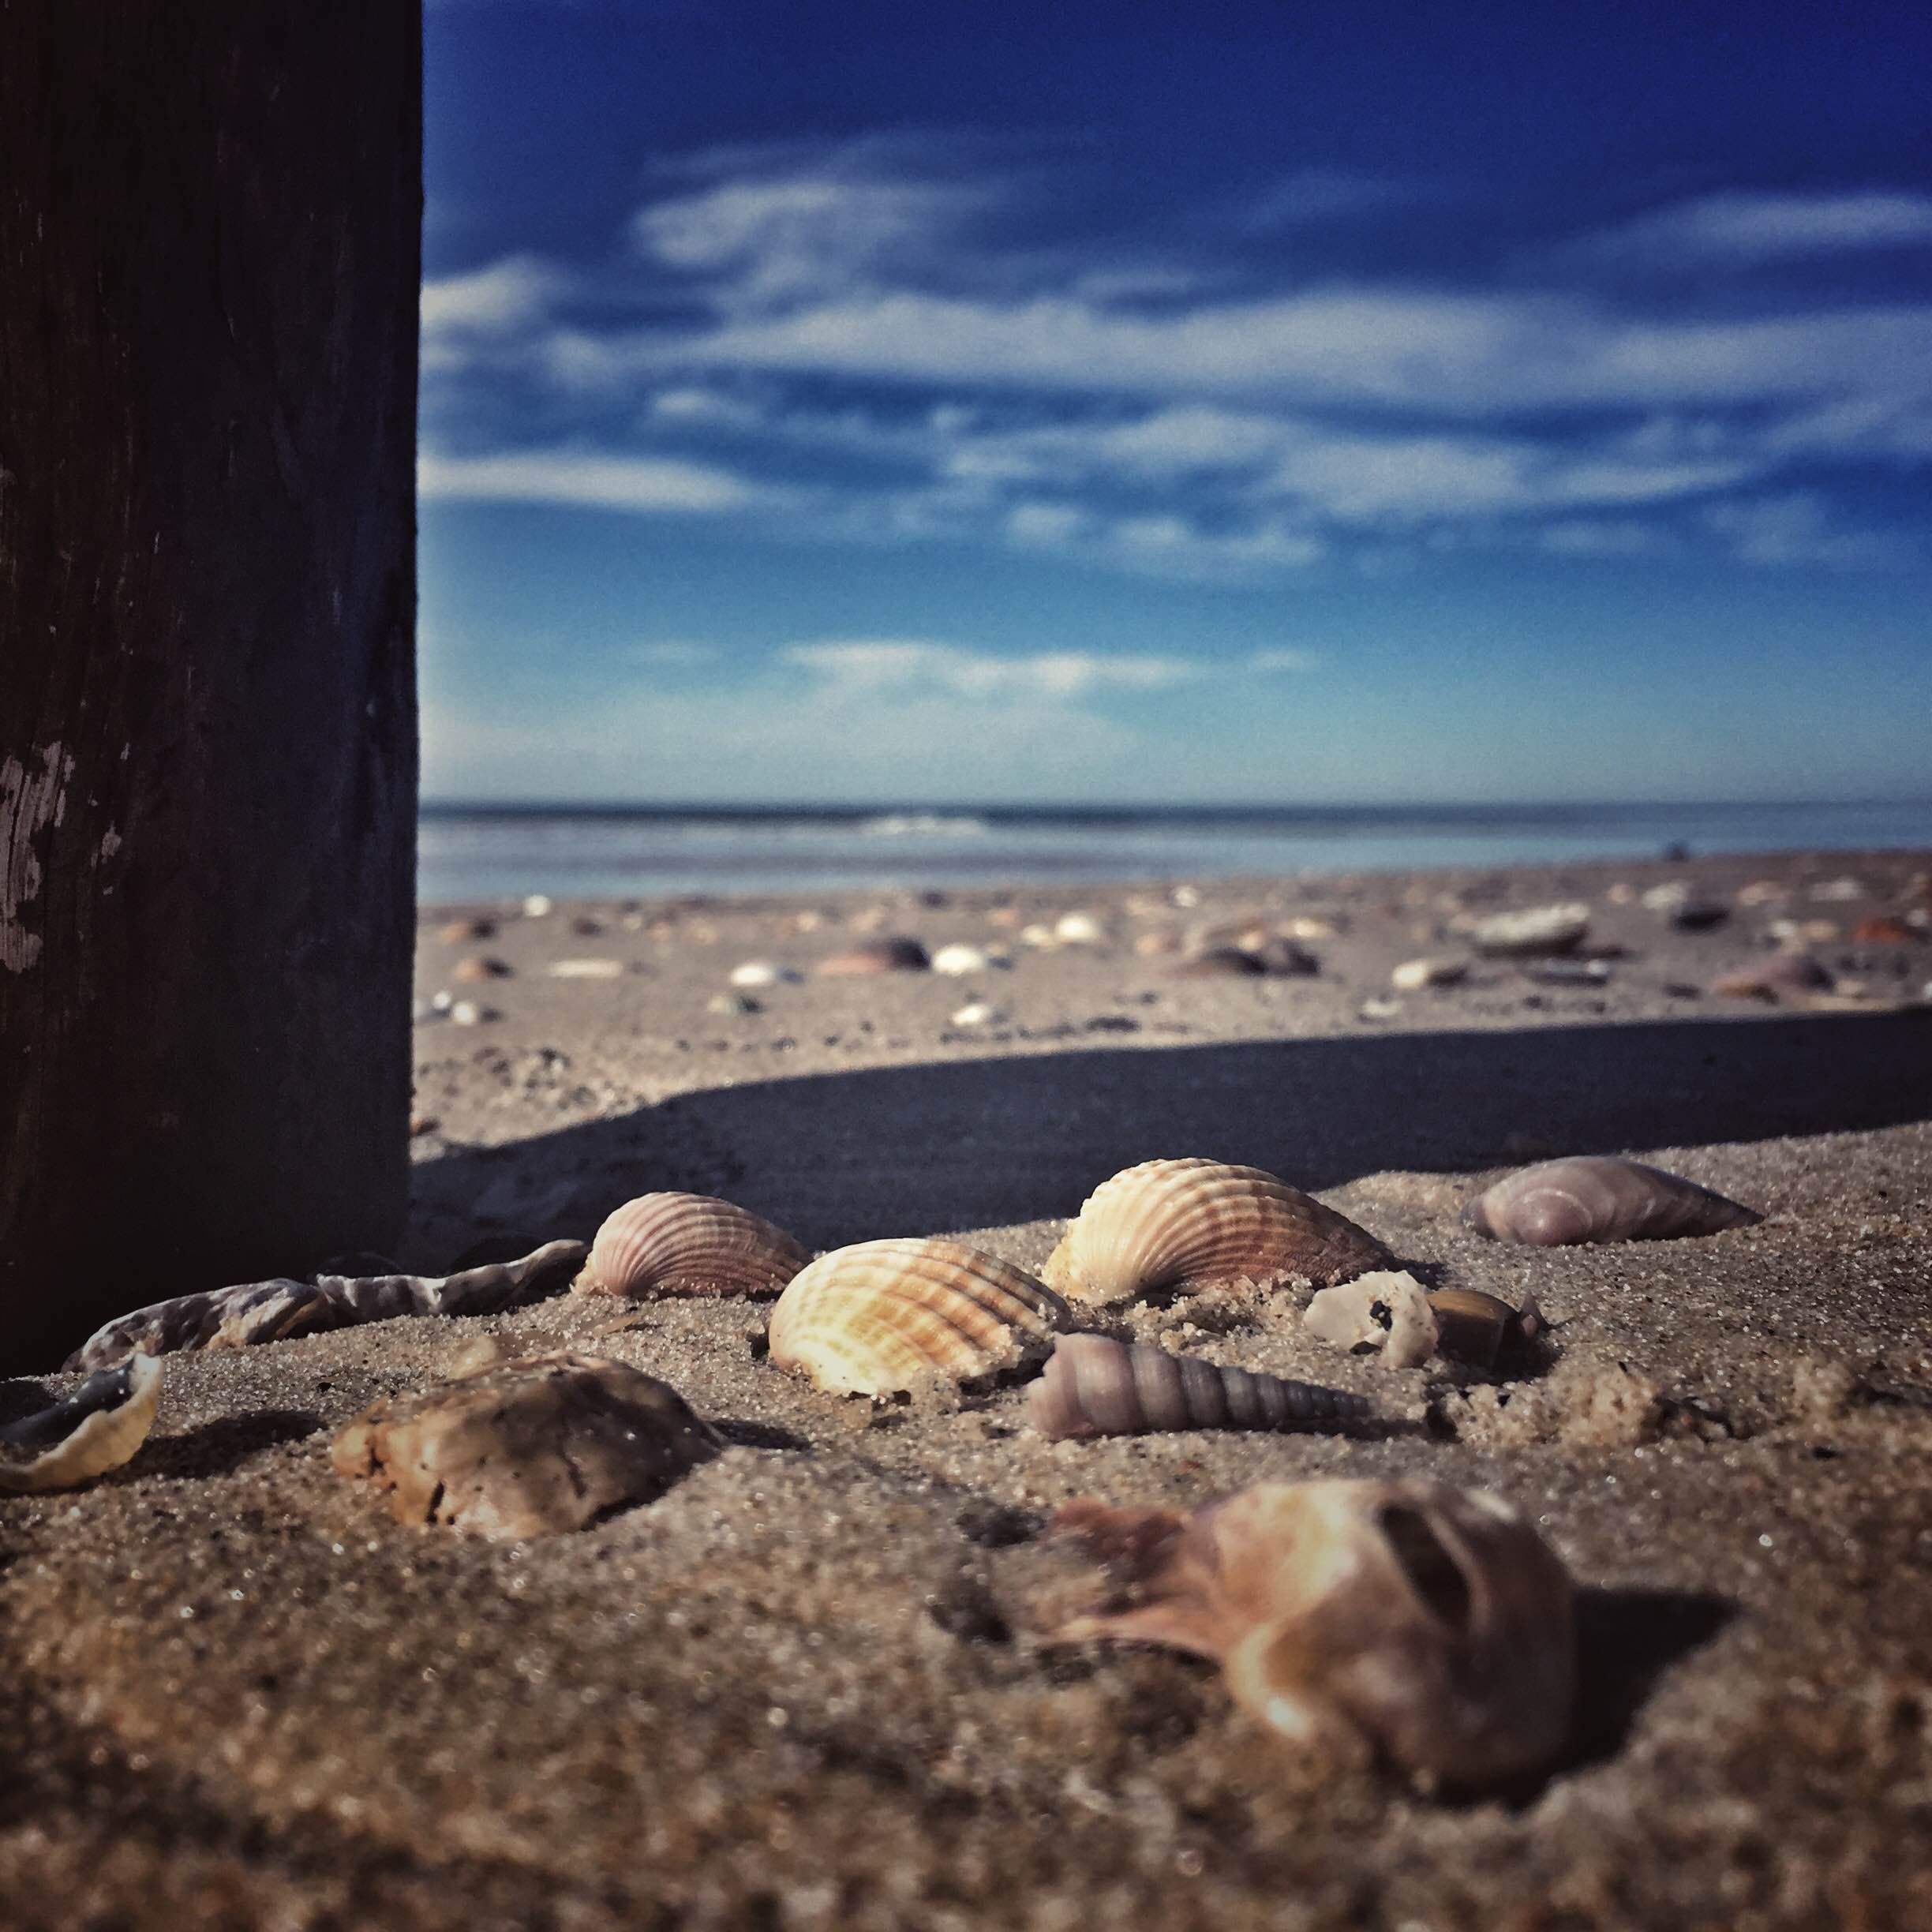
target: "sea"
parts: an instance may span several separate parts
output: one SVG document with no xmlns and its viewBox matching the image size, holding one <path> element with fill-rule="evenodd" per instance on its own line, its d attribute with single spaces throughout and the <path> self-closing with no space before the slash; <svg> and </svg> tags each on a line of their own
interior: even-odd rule
<svg viewBox="0 0 1932 1932">
<path fill-rule="evenodd" d="M 1932 849 L 1932 799 L 1899 803 L 1092 807 L 721 807 L 425 803 L 420 822 L 418 897 L 426 905 L 545 896 L 590 897 L 728 897 L 856 889 L 934 889 L 1240 876 L 1312 875 L 1417 867 L 1479 867 L 1574 860 L 1803 850 Z"/>
</svg>

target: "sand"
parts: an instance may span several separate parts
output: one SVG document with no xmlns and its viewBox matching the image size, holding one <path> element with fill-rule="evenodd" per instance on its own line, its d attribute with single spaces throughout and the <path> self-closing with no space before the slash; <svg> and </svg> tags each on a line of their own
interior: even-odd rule
<svg viewBox="0 0 1932 1932">
<path fill-rule="evenodd" d="M 589 1235 L 610 1206 L 657 1187 L 724 1193 L 822 1247 L 886 1234 L 951 1233 L 1036 1267 L 1088 1190 L 1122 1165 L 1163 1153 L 1252 1162 L 1320 1193 L 1428 1279 L 1537 1298 L 1556 1324 L 1552 1361 L 1503 1389 L 1444 1363 L 1393 1372 L 1307 1338 L 1296 1310 L 1211 1294 L 1135 1318 L 1199 1354 L 1372 1395 L 1389 1424 L 1360 1436 L 1195 1434 L 1052 1446 L 1021 1427 L 1022 1388 L 885 1406 L 823 1396 L 763 1359 L 762 1305 L 561 1298 L 489 1318 L 403 1320 L 236 1352 L 171 1357 L 157 1432 L 127 1468 L 75 1493 L 0 1499 L 0 1922 L 9 1926 L 1495 1927 L 1932 1926 L 1932 1013 L 1904 1004 L 1932 975 L 1932 942 L 1857 943 L 1861 919 L 1924 908 L 1925 856 L 1842 856 L 1180 887 L 900 896 L 557 908 L 458 945 L 425 913 L 419 983 L 498 1009 L 499 1019 L 418 1028 L 417 1204 L 402 1258 L 440 1271 L 475 1242 Z M 1580 1585 L 1584 1696 L 1573 1744 L 1554 1773 L 1497 1796 L 1451 1801 L 1294 1753 L 1234 1710 L 1211 1664 L 1148 1648 L 1049 1648 L 1039 1634 L 1099 1595 L 1091 1567 L 1039 1531 L 1075 1495 L 1189 1507 L 1250 1481 L 1335 1474 L 1420 1475 L 1497 1489 L 1537 1522 Z M 669 1380 L 732 1444 L 654 1502 L 575 1534 L 507 1545 L 394 1522 L 371 1488 L 331 1473 L 331 1436 L 373 1399 L 429 1387 L 481 1337 L 602 1354 Z M 1562 1252 L 1496 1247 L 1462 1230 L 1455 1211 L 1484 1181 L 1533 1157 L 1573 1150 L 1635 1152 L 1762 1209 L 1762 1224 L 1701 1240 Z M 1570 900 L 1592 906 L 1591 944 L 1621 947 L 1603 986 L 1542 985 L 1508 962 L 1479 962 L 1461 986 L 1391 994 L 1391 968 L 1418 954 L 1463 954 L 1458 914 Z M 1010 970 L 803 981 L 751 990 L 760 1012 L 708 1011 L 739 962 L 814 960 L 888 932 L 1013 948 Z M 1305 979 L 1182 979 L 1136 939 L 1252 915 L 1301 922 L 1322 970 Z M 1818 954 L 1859 986 L 1834 1010 L 1792 1011 L 1692 994 L 1788 919 L 1832 922 Z M 1638 895 L 1678 880 L 1735 910 L 1713 930 L 1677 932 Z M 1094 915 L 1105 942 L 1043 949 L 1019 932 L 1073 910 Z M 0 1421 L 71 1383 L 0 1385 Z M 615 977 L 552 976 L 553 962 L 615 960 Z M 950 1024 L 974 998 L 1011 1014 L 1002 1025 Z M 487 982 L 451 977 L 472 953 L 513 969 Z"/>
</svg>

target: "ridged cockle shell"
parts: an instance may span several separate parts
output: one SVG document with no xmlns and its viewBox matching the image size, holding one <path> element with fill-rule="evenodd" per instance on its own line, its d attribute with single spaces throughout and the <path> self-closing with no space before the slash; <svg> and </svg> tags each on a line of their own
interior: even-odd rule
<svg viewBox="0 0 1932 1932">
<path fill-rule="evenodd" d="M 1541 1245 L 1598 1244 L 1703 1235 L 1753 1224 L 1762 1218 L 1755 1211 L 1680 1176 L 1619 1156 L 1574 1156 L 1540 1163 L 1507 1177 L 1466 1204 L 1462 1219 L 1477 1232 L 1497 1240 Z"/>
<path fill-rule="evenodd" d="M 805 1374 L 820 1388 L 837 1394 L 882 1395 L 910 1390 L 935 1380 L 962 1383 L 984 1377 L 1045 1353 L 1054 1332 L 1069 1325 L 1069 1312 L 1059 1297 L 1019 1269 L 985 1253 L 945 1239 L 908 1239 L 869 1241 L 826 1254 L 792 1279 L 773 1309 L 768 1334 L 771 1360 L 778 1366 Z"/>
<path fill-rule="evenodd" d="M 1293 1430 L 1360 1420 L 1369 1413 L 1369 1404 L 1359 1396 L 1166 1352 L 1155 1346 L 1125 1344 L 1108 1335 L 1083 1332 L 1060 1336 L 1043 1376 L 1029 1391 L 1025 1419 L 1033 1429 L 1054 1440 L 1195 1429 Z"/>
<path fill-rule="evenodd" d="M 763 1219 L 729 1202 L 695 1194 L 663 1191 L 638 1196 L 614 1211 L 599 1227 L 584 1269 L 574 1285 L 578 1292 L 607 1294 L 635 1299 L 654 1295 L 775 1294 L 811 1260 L 809 1253 L 789 1235 Z"/>
<path fill-rule="evenodd" d="M 114 1469 L 129 1460 L 148 1436 L 156 1414 L 162 1378 L 161 1363 L 154 1355 L 136 1354 L 118 1368 L 95 1371 L 64 1400 L 0 1428 L 0 1491 L 37 1492 L 71 1487 Z"/>
<path fill-rule="evenodd" d="M 1528 1524 L 1494 1496 L 1426 1482 L 1327 1481 L 1257 1484 L 1185 1518 L 1163 1511 L 1111 1509 L 1089 1497 L 1065 1506 L 1052 1526 L 1110 1563 L 1117 1592 L 1109 1604 L 1054 1633 L 1061 1640 L 1108 1636 L 1166 1644 L 1219 1661 L 1230 1692 L 1251 1717 L 1290 1742 L 1354 1758 L 1380 1755 L 1426 1781 L 1466 1788 L 1492 1784 L 1545 1767 L 1564 1745 L 1574 1703 L 1575 1654 L 1571 1587 L 1563 1566 Z"/>
<path fill-rule="evenodd" d="M 1217 1281 L 1293 1275 L 1329 1284 L 1389 1263 L 1387 1252 L 1363 1230 L 1283 1181 L 1260 1170 L 1197 1159 L 1149 1160 L 1115 1175 L 1089 1196 L 1046 1266 L 1043 1279 L 1073 1302 L 1097 1306 L 1170 1290 L 1190 1290 Z"/>
</svg>

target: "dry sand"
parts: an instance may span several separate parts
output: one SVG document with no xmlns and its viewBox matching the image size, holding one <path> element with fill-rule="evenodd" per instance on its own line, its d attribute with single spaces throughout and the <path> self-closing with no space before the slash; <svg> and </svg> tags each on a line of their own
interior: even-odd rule
<svg viewBox="0 0 1932 1932">
<path fill-rule="evenodd" d="M 822 1247 L 889 1233 L 957 1233 L 1034 1267 L 1092 1185 L 1136 1159 L 1196 1152 L 1263 1166 L 1320 1193 L 1431 1278 L 1537 1298 L 1556 1324 L 1555 1366 L 1506 1391 L 1441 1364 L 1395 1374 L 1306 1339 L 1295 1316 L 1209 1297 L 1139 1317 L 1202 1354 L 1372 1394 L 1394 1423 L 1365 1439 L 1196 1434 L 1054 1447 L 1020 1428 L 1021 1391 L 881 1407 L 822 1396 L 762 1360 L 759 1305 L 561 1299 L 488 1319 L 405 1320 L 234 1353 L 172 1357 L 157 1432 L 128 1468 L 78 1493 L 0 1500 L 0 1922 L 9 1926 L 1496 1927 L 1932 1926 L 1932 1014 L 1883 1009 L 1932 979 L 1932 943 L 1855 944 L 1858 920 L 1924 907 L 1923 856 L 1837 857 L 1323 880 L 1153 890 L 559 908 L 459 946 L 425 914 L 420 984 L 500 1009 L 499 1020 L 419 1029 L 417 1204 L 404 1259 L 439 1269 L 479 1238 L 588 1235 L 611 1205 L 657 1187 L 724 1193 Z M 1557 1772 L 1503 1797 L 1451 1803 L 1296 1755 L 1234 1710 L 1211 1665 L 1151 1649 L 1047 1649 L 1036 1633 L 1096 1594 L 1088 1566 L 1036 1532 L 1074 1495 L 1189 1506 L 1257 1478 L 1412 1473 L 1496 1488 L 1533 1515 L 1582 1586 L 1583 1711 Z M 654 1503 L 577 1534 L 507 1546 L 393 1523 L 369 1489 L 330 1473 L 331 1435 L 373 1398 L 432 1383 L 481 1335 L 603 1353 L 672 1381 L 735 1445 Z M 1566 1150 L 1638 1152 L 1763 1209 L 1762 1225 L 1701 1240 L 1552 1252 L 1488 1245 L 1461 1229 L 1455 1210 L 1487 1176 Z M 1399 959 L 1458 951 L 1455 913 L 1577 897 L 1623 953 L 1603 987 L 1540 985 L 1501 962 L 1364 1017 Z M 743 1015 L 707 1011 L 734 964 L 766 957 L 806 968 L 872 930 L 1014 946 L 1010 970 L 775 984 Z M 1760 953 L 1776 919 L 1833 922 L 1818 953 L 1874 996 L 1843 1011 L 1790 1013 L 1675 991 Z M 1314 922 L 1309 979 L 1181 979 L 1136 938 L 1250 913 Z M 1624 892 L 1680 878 L 1735 910 L 1716 930 L 1681 934 Z M 1080 908 L 1101 919 L 1105 944 L 1043 950 L 1016 929 Z M 69 1383 L 0 1387 L 0 1420 Z M 1010 1011 L 1003 1027 L 949 1024 L 974 996 Z M 487 984 L 451 980 L 470 953 L 514 969 Z M 616 978 L 554 978 L 550 963 L 616 960 Z"/>
</svg>

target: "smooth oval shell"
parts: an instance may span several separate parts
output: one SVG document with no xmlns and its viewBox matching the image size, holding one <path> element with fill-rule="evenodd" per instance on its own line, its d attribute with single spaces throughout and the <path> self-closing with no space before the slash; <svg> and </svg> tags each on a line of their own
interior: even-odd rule
<svg viewBox="0 0 1932 1932">
<path fill-rule="evenodd" d="M 1098 1306 L 1170 1290 L 1187 1291 L 1215 1281 L 1294 1275 L 1330 1284 L 1390 1263 L 1388 1252 L 1362 1229 L 1278 1178 L 1260 1170 L 1197 1159 L 1151 1160 L 1118 1174 L 1090 1195 L 1046 1264 L 1043 1279 L 1072 1301 Z"/>
<path fill-rule="evenodd" d="M 936 1379 L 960 1383 L 990 1375 L 1044 1353 L 1054 1333 L 1069 1325 L 1069 1311 L 1059 1297 L 1017 1267 L 958 1243 L 935 1239 L 883 1239 L 848 1246 L 822 1256 L 792 1279 L 774 1307 L 768 1333 L 771 1359 L 777 1366 L 807 1375 L 818 1387 L 834 1394 L 885 1395 L 910 1390 Z"/>
<path fill-rule="evenodd" d="M 1496 914 L 1477 919 L 1470 929 L 1470 941 L 1480 953 L 1495 957 L 1535 957 L 1573 951 L 1588 934 L 1591 910 L 1586 903 L 1572 903 Z"/>
<path fill-rule="evenodd" d="M 690 1193 L 660 1191 L 637 1197 L 615 1210 L 599 1227 L 583 1271 L 573 1285 L 578 1292 L 604 1294 L 635 1299 L 653 1295 L 776 1294 L 810 1261 L 810 1253 L 789 1235 L 762 1218 L 728 1201 Z"/>
<path fill-rule="evenodd" d="M 1084 1331 L 1060 1336 L 1043 1376 L 1029 1391 L 1025 1417 L 1030 1428 L 1053 1440 L 1196 1429 L 1292 1430 L 1360 1420 L 1370 1413 L 1370 1404 L 1357 1395 L 1168 1353 L 1157 1347 L 1125 1344 L 1112 1337 Z"/>
<path fill-rule="evenodd" d="M 161 1363 L 154 1355 L 140 1354 L 116 1368 L 92 1372 L 71 1395 L 43 1410 L 0 1428 L 0 1490 L 32 1492 L 69 1487 L 90 1480 L 128 1462 L 147 1438 L 156 1414 L 162 1378 Z"/>
<path fill-rule="evenodd" d="M 1429 1292 L 1425 1298 L 1437 1326 L 1439 1346 L 1443 1354 L 1488 1368 L 1526 1354 L 1546 1326 L 1533 1297 L 1526 1297 L 1520 1309 L 1487 1292 L 1463 1288 L 1449 1288 Z"/>
<path fill-rule="evenodd" d="M 438 1523 L 492 1538 L 514 1539 L 582 1529 L 623 1507 L 655 1500 L 691 1468 L 721 1452 L 724 1441 L 669 1385 L 621 1363 L 576 1353 L 560 1352 L 490 1365 L 436 1387 L 380 1400 L 339 1432 L 331 1447 L 331 1464 L 339 1475 L 373 1480 L 388 1491 L 392 1512 L 399 1522 Z"/>
<path fill-rule="evenodd" d="M 1256 1484 L 1186 1518 L 1164 1511 L 1110 1508 L 1089 1497 L 1065 1506 L 1052 1524 L 1108 1564 L 1115 1588 L 1111 1601 L 1054 1633 L 1062 1641 L 1104 1636 L 1165 1644 L 1219 1661 L 1230 1694 L 1255 1720 L 1299 1748 L 1324 1750 L 1347 1760 L 1380 1756 L 1428 1782 L 1466 1788 L 1492 1785 L 1545 1768 L 1564 1746 L 1574 1713 L 1577 1665 L 1572 1589 L 1563 1565 L 1526 1522 L 1494 1496 L 1428 1482 L 1324 1481 Z"/>
<path fill-rule="evenodd" d="M 1762 1218 L 1758 1213 L 1682 1177 L 1621 1156 L 1576 1156 L 1542 1163 L 1505 1178 L 1466 1204 L 1462 1218 L 1472 1230 L 1494 1239 L 1537 1245 L 1592 1245 L 1699 1236 L 1754 1224 Z"/>
</svg>

